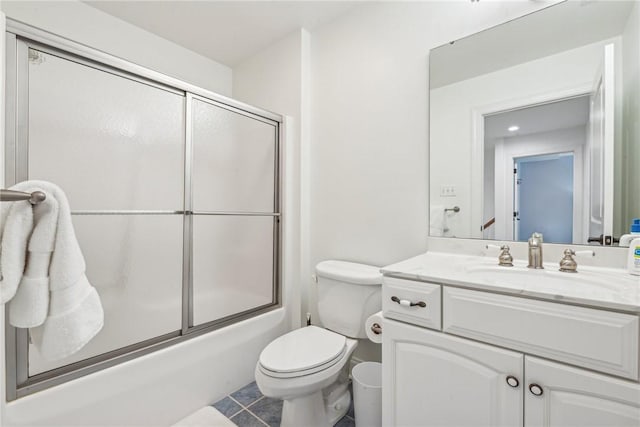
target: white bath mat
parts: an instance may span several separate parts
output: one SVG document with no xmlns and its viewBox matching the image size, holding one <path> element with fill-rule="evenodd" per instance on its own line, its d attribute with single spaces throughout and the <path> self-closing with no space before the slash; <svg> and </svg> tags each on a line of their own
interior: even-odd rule
<svg viewBox="0 0 640 427">
<path fill-rule="evenodd" d="M 200 409 L 174 424 L 172 427 L 235 427 L 237 426 L 217 410 L 211 406 L 207 406 Z"/>
</svg>

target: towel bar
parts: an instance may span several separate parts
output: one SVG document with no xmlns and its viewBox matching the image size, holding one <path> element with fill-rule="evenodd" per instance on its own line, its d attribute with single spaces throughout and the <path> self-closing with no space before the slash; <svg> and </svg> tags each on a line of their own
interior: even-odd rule
<svg viewBox="0 0 640 427">
<path fill-rule="evenodd" d="M 41 191 L 35 191 L 32 193 L 21 192 L 12 190 L 1 189 L 0 192 L 0 202 L 4 202 L 19 201 L 26 200 L 35 205 L 40 203 L 46 199 L 45 193 Z"/>
</svg>

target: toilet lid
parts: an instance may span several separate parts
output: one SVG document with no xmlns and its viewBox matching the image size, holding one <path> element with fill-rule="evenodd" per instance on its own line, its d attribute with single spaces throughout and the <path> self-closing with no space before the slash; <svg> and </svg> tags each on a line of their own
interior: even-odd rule
<svg viewBox="0 0 640 427">
<path fill-rule="evenodd" d="M 346 343 L 346 337 L 325 329 L 314 326 L 309 326 L 292 331 L 276 339 L 267 346 L 262 352 L 259 359 L 261 366 L 272 372 L 289 373 L 307 370 L 332 362 L 343 353 Z"/>
</svg>

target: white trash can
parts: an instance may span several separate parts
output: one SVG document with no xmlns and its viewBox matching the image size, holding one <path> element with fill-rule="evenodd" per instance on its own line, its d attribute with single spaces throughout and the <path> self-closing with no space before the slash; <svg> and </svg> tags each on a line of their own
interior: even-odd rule
<svg viewBox="0 0 640 427">
<path fill-rule="evenodd" d="M 355 422 L 356 427 L 381 427 L 382 423 L 381 416 L 382 394 L 381 379 L 382 381 L 382 364 L 377 362 L 363 362 L 356 365 L 352 370 L 354 402 Z"/>
</svg>

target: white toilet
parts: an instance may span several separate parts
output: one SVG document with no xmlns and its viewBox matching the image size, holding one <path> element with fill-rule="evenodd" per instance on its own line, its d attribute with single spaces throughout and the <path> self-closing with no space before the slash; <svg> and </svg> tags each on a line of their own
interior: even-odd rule
<svg viewBox="0 0 640 427">
<path fill-rule="evenodd" d="M 320 321 L 324 327 L 310 326 L 292 331 L 272 341 L 262 352 L 256 367 L 255 375 L 257 384 L 265 396 L 284 400 L 281 427 L 331 427 L 347 413 L 351 399 L 348 388 L 349 362 L 358 340 L 366 337 L 364 327 L 365 319 L 381 309 L 381 289 L 382 277 L 378 267 L 341 261 L 323 261 L 316 266 L 318 305 Z"/>
</svg>

